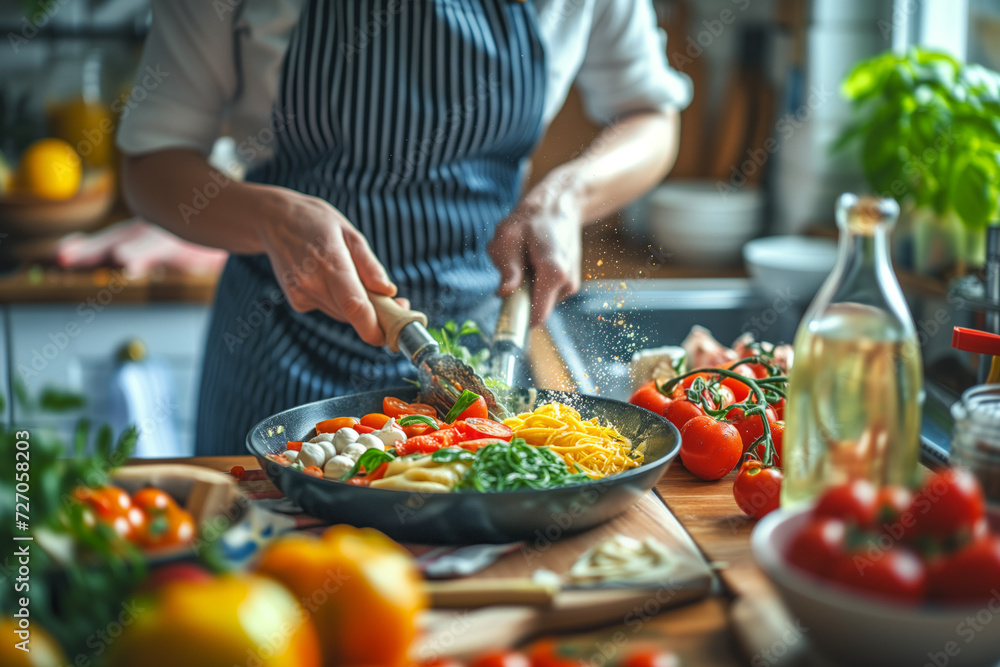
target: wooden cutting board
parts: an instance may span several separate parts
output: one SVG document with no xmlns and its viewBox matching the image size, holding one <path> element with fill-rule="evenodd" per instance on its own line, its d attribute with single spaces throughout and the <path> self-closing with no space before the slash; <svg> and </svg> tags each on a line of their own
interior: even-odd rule
<svg viewBox="0 0 1000 667">
<path fill-rule="evenodd" d="M 514 606 L 495 606 L 471 610 L 461 609 L 434 610 L 425 615 L 423 636 L 414 649 L 414 659 L 427 659 L 441 657 L 468 658 L 489 649 L 516 646 L 532 636 L 565 630 L 584 630 L 604 625 L 629 625 L 641 622 L 663 610 L 702 598 L 712 591 L 715 581 L 713 573 L 692 539 L 658 496 L 651 491 L 620 517 L 580 535 L 556 540 L 559 530 L 555 522 L 549 536 L 541 535 L 533 542 L 526 542 L 520 550 L 509 553 L 470 579 L 475 580 L 517 580 L 528 578 L 540 568 L 564 574 L 584 552 L 599 541 L 621 534 L 639 539 L 652 536 L 678 556 L 679 564 L 672 577 L 657 585 L 640 589 L 564 590 L 557 593 L 550 607 Z"/>
</svg>

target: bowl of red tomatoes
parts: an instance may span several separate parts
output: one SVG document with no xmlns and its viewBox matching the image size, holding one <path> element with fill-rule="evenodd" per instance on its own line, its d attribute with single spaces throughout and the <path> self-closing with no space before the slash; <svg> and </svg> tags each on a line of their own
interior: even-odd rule
<svg viewBox="0 0 1000 667">
<path fill-rule="evenodd" d="M 844 664 L 967 666 L 995 664 L 1000 656 L 1000 508 L 987 508 L 977 481 L 967 470 L 950 469 L 933 474 L 916 490 L 892 485 L 878 489 L 863 480 L 831 487 L 808 509 L 774 511 L 760 522 L 752 534 L 753 554 L 792 614 L 807 629 L 805 635 L 814 647 Z"/>
</svg>

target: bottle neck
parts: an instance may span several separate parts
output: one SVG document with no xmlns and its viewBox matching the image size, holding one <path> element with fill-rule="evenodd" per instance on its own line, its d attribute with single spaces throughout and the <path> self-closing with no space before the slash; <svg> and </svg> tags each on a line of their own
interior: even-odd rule
<svg viewBox="0 0 1000 667">
<path fill-rule="evenodd" d="M 845 273 L 849 275 L 862 274 L 873 276 L 878 276 L 887 271 L 889 276 L 893 276 L 890 260 L 888 238 L 888 225 L 878 225 L 874 229 L 870 228 L 861 232 L 854 230 L 849 226 L 845 226 L 842 230 L 844 236 L 840 246 L 840 262 Z"/>
</svg>

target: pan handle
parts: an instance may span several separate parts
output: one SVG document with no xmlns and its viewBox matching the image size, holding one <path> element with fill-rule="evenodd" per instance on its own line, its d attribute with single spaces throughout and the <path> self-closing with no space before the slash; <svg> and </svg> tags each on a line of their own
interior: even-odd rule
<svg viewBox="0 0 1000 667">
<path fill-rule="evenodd" d="M 405 309 L 397 303 L 394 299 L 387 296 L 368 292 L 369 297 L 375 309 L 379 325 L 386 337 L 386 343 L 393 352 L 399 352 L 399 336 L 403 328 L 414 322 L 418 322 L 425 328 L 428 322 L 426 315 L 418 311 Z"/>
<path fill-rule="evenodd" d="M 531 309 L 531 292 L 530 283 L 525 280 L 512 294 L 503 298 L 497 324 L 493 338 L 493 342 L 511 342 L 518 350 L 523 350 L 525 344 L 530 321 Z"/>
</svg>

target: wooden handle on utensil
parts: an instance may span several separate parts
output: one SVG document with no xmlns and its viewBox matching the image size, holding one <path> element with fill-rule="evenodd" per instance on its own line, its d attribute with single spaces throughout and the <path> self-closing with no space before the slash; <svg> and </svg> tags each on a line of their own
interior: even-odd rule
<svg viewBox="0 0 1000 667">
<path fill-rule="evenodd" d="M 513 293 L 503 298 L 496 329 L 492 341 L 509 341 L 523 350 L 530 322 L 531 308 L 531 291 L 530 284 L 526 281 L 519 286 Z"/>
<path fill-rule="evenodd" d="M 495 605 L 526 605 L 540 607 L 547 607 L 551 605 L 559 588 L 536 583 L 529 578 L 488 578 L 445 581 L 432 581 L 424 582 L 424 589 L 428 593 L 433 608 L 471 608 Z"/>
<path fill-rule="evenodd" d="M 384 295 L 368 292 L 369 297 L 375 309 L 379 325 L 386 337 L 386 343 L 392 351 L 399 352 L 398 338 L 401 330 L 410 323 L 417 322 L 426 327 L 428 321 L 426 315 L 420 312 L 403 308 L 392 298 Z"/>
</svg>

